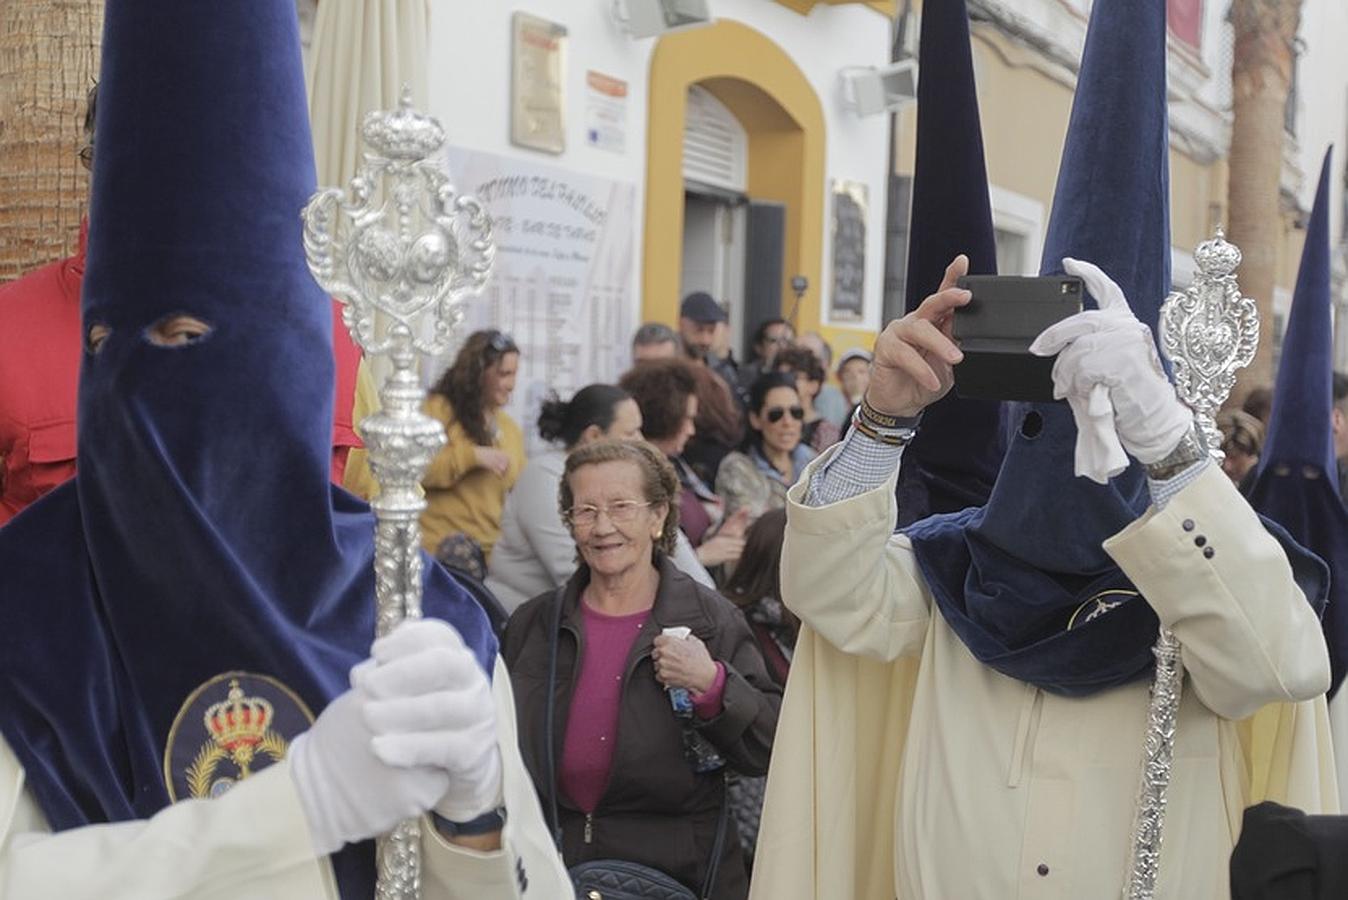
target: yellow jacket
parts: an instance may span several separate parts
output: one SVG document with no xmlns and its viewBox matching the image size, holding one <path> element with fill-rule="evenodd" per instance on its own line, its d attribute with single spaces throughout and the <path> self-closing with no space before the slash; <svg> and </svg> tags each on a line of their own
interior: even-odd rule
<svg viewBox="0 0 1348 900">
<path fill-rule="evenodd" d="M 432 461 L 422 481 L 428 504 L 420 519 L 423 545 L 432 555 L 443 539 L 453 533 L 462 532 L 477 540 L 488 558 L 500 535 L 502 514 L 506 496 L 517 479 L 526 460 L 522 431 L 504 410 L 496 414 L 496 439 L 492 445 L 510 455 L 510 465 L 505 475 L 501 476 L 477 466 L 474 442 L 459 423 L 447 399 L 438 394 L 430 394 L 423 408 L 425 412 L 445 424 L 448 443 Z"/>
</svg>

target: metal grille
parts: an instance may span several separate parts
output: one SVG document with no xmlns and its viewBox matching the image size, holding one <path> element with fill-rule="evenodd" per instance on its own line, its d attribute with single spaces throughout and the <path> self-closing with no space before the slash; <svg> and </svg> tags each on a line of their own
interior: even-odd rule
<svg viewBox="0 0 1348 900">
<path fill-rule="evenodd" d="M 747 138 L 745 130 L 736 117 L 718 100 L 703 88 L 694 86 L 689 89 L 683 148 L 683 173 L 685 179 L 741 193 L 747 189 Z"/>
<path fill-rule="evenodd" d="M 79 223 L 87 208 L 88 175 L 76 156 L 84 141 L 82 129 L 86 96 L 97 76 L 102 22 L 102 0 L 0 0 L 0 282 L 8 281 L 37 266 L 74 253 L 78 244 Z"/>
</svg>

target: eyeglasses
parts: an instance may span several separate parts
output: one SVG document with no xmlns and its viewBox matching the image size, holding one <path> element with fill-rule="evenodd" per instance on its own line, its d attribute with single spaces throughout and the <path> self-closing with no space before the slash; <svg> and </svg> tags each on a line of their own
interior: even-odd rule
<svg viewBox="0 0 1348 900">
<path fill-rule="evenodd" d="M 589 505 L 574 506 L 566 512 L 568 520 L 574 527 L 589 528 L 596 524 L 601 513 L 605 513 L 613 524 L 625 524 L 635 520 L 639 511 L 652 505 L 650 502 L 639 502 L 631 500 L 621 500 L 604 507 Z"/>
<path fill-rule="evenodd" d="M 793 406 L 789 408 L 783 407 L 774 407 L 770 408 L 764 413 L 768 423 L 777 424 L 789 413 L 794 420 L 799 421 L 803 421 L 805 413 L 801 406 Z"/>
<path fill-rule="evenodd" d="M 92 166 L 94 151 L 94 147 L 92 141 L 88 141 L 79 148 L 77 155 L 80 162 L 86 169 L 90 169 Z"/>
</svg>

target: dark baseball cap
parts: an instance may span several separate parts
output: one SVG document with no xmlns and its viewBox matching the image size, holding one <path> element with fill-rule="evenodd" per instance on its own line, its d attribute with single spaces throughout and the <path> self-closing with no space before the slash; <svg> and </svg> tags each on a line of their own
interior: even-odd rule
<svg viewBox="0 0 1348 900">
<path fill-rule="evenodd" d="M 683 299 L 680 311 L 680 316 L 702 324 L 728 322 L 728 313 L 706 292 L 694 292 Z"/>
</svg>

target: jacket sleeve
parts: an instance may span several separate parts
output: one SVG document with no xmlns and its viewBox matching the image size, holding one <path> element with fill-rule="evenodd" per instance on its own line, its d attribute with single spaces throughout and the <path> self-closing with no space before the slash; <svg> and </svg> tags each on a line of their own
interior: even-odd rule
<svg viewBox="0 0 1348 900">
<path fill-rule="evenodd" d="M 718 469 L 715 482 L 715 492 L 725 503 L 725 516 L 729 517 L 742 508 L 748 509 L 751 517 L 755 518 L 767 510 L 771 496 L 771 489 L 766 479 L 756 468 L 752 460 L 743 454 L 736 452 L 728 455 L 723 459 Z"/>
<path fill-rule="evenodd" d="M 498 657 L 493 678 L 493 692 L 496 700 L 498 740 L 502 756 L 505 815 L 501 850 L 485 854 L 453 845 L 441 837 L 429 820 L 422 821 L 423 896 L 429 900 L 552 900 L 572 895 L 571 882 L 545 823 L 534 787 L 522 759 L 518 744 L 516 714 L 509 675 L 502 660 Z"/>
<path fill-rule="evenodd" d="M 896 471 L 883 485 L 840 502 L 814 507 L 805 504 L 811 480 L 838 452 L 836 447 L 809 464 L 799 482 L 788 491 L 787 520 L 781 572 L 783 603 L 802 620 L 841 652 L 887 661 L 920 652 L 930 621 L 931 600 L 907 537 L 893 533 L 898 511 L 895 494 Z"/>
<path fill-rule="evenodd" d="M 1330 678 L 1328 655 L 1319 621 L 1294 579 L 1284 551 L 1217 466 L 1211 467 L 1173 497 L 1163 509 L 1153 508 L 1103 545 L 1182 644 L 1182 660 L 1200 700 L 1215 713 L 1229 719 L 1243 718 L 1271 701 L 1306 701 L 1327 691 Z"/>
<path fill-rule="evenodd" d="M 435 489 L 449 489 L 476 467 L 475 445 L 457 421 L 452 421 L 448 404 L 443 398 L 433 395 L 427 402 L 425 411 L 446 425 L 447 443 L 433 459 L 421 481 L 425 487 Z"/>
<path fill-rule="evenodd" d="M 734 769 L 746 775 L 757 776 L 767 773 L 781 700 L 781 691 L 768 673 L 757 643 L 742 616 L 734 609 L 726 609 L 718 622 L 718 633 L 712 656 L 724 665 L 726 674 L 722 697 L 722 712 L 714 718 L 698 723 L 698 727 L 727 759 Z M 717 601 L 729 606 L 728 602 L 716 597 Z"/>
<path fill-rule="evenodd" d="M 336 900 L 330 867 L 314 853 L 308 827 L 285 762 L 268 767 L 214 800 L 182 800 L 146 820 L 81 827 L 51 835 L 39 809 L 24 788 L 25 773 L 8 745 L 0 742 L 0 898 L 7 900 L 216 900 L 243 897 L 307 900 Z"/>
</svg>

